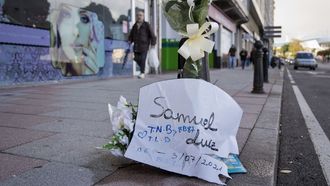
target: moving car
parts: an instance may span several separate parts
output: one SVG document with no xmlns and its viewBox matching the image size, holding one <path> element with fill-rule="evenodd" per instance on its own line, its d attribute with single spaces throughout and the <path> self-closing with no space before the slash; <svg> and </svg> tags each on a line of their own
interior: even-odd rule
<svg viewBox="0 0 330 186">
<path fill-rule="evenodd" d="M 310 68 L 311 70 L 315 70 L 317 67 L 318 66 L 316 61 L 312 53 L 310 52 L 298 52 L 296 55 L 295 61 L 294 64 L 294 68 L 296 71 L 299 67 Z"/>
<path fill-rule="evenodd" d="M 286 58 L 285 60 L 287 64 L 292 65 L 294 64 L 294 59 L 290 58 Z"/>
</svg>

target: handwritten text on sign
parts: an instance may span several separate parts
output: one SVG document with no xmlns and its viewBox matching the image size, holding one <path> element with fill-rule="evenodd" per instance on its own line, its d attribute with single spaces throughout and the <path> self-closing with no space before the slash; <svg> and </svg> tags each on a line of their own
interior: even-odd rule
<svg viewBox="0 0 330 186">
<path fill-rule="evenodd" d="M 191 79 L 182 79 L 180 80 L 170 80 L 151 84 L 140 89 L 138 114 L 134 134 L 125 156 L 129 158 L 167 170 L 191 176 L 195 176 L 216 183 L 221 183 L 218 177 L 219 173 L 228 177 L 227 168 L 224 163 L 205 154 L 214 154 L 221 157 L 228 157 L 229 153 L 239 154 L 236 139 L 236 135 L 242 115 L 242 110 L 234 100 L 227 94 L 216 86 L 201 80 Z"/>
</svg>

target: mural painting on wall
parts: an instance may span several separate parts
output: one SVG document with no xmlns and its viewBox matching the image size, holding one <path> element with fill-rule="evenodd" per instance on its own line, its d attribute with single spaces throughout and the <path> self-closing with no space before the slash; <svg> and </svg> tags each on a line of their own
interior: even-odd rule
<svg viewBox="0 0 330 186">
<path fill-rule="evenodd" d="M 131 22 L 130 16 L 131 12 L 130 0 L 124 0 L 120 1 L 114 0 L 83 0 L 79 1 L 73 0 L 0 0 L 0 52 L 8 55 L 0 55 L 0 85 L 3 84 L 42 81 L 72 79 L 88 79 L 94 76 L 103 78 L 107 77 L 127 75 L 132 75 L 133 71 L 133 65 L 130 53 L 131 51 L 127 42 L 127 39 Z M 42 54 L 31 62 L 28 56 L 33 53 L 42 50 Z M 18 61 L 12 59 L 12 56 L 17 56 L 18 53 L 24 53 L 24 57 Z M 118 51 L 124 51 L 124 55 L 118 55 Z M 18 37 L 11 37 L 15 35 Z"/>
<path fill-rule="evenodd" d="M 51 24 L 51 58 L 52 64 L 55 68 L 59 68 L 64 76 L 94 75 L 98 73 L 101 67 L 102 69 L 105 61 L 104 42 L 104 26 L 102 22 L 98 20 L 98 17 L 96 13 L 88 11 L 66 4 L 60 4 L 59 9 L 52 10 L 49 16 L 49 20 Z"/>
</svg>

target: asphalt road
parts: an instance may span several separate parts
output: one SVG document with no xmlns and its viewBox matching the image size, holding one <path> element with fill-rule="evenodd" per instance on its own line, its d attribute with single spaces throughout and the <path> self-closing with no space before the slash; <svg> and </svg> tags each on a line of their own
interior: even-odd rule
<svg viewBox="0 0 330 186">
<path fill-rule="evenodd" d="M 326 65 L 319 65 L 319 67 L 316 71 L 312 71 L 303 69 L 293 70 L 290 67 L 290 71 L 293 77 L 304 96 L 306 100 L 327 136 L 330 140 L 330 64 Z"/>
<path fill-rule="evenodd" d="M 321 166 L 312 142 L 302 113 L 292 87 L 292 84 L 296 84 L 302 93 L 312 111 L 328 137 L 330 136 L 330 111 L 329 107 L 330 103 L 330 66 L 321 66 L 316 71 L 312 71 L 305 69 L 293 70 L 292 66 L 288 67 L 295 82 L 291 82 L 286 71 L 285 73 L 282 104 L 281 119 L 280 150 L 279 157 L 277 185 L 328 185 L 323 174 Z"/>
</svg>

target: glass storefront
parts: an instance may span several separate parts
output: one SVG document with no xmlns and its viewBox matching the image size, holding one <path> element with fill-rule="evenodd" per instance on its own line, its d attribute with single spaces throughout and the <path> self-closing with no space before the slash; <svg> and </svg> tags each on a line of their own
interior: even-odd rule
<svg viewBox="0 0 330 186">
<path fill-rule="evenodd" d="M 144 0 L 72 0 L 0 0 L 0 85 L 7 84 L 42 81 L 70 79 L 84 79 L 125 75 L 132 75 L 133 69 L 131 50 L 127 42 L 128 35 L 134 21 L 132 16 L 137 9 L 145 9 Z"/>
<path fill-rule="evenodd" d="M 105 38 L 111 39 L 122 40 L 126 40 L 128 36 L 128 30 L 129 26 L 128 23 L 131 19 L 131 0 L 79 0 L 80 1 L 72 0 L 5 0 L 1 0 L 0 2 L 2 6 L 2 18 L 1 22 L 6 22 L 24 26 L 32 27 L 37 28 L 50 29 L 52 23 L 50 19 L 51 14 L 61 9 L 65 5 L 78 8 L 92 12 L 96 14 L 98 18 L 104 25 L 105 34 Z"/>
<path fill-rule="evenodd" d="M 221 35 L 222 41 L 221 50 L 223 53 L 224 54 L 228 54 L 229 50 L 233 43 L 233 39 L 232 32 L 224 27 L 223 27 Z"/>
</svg>

